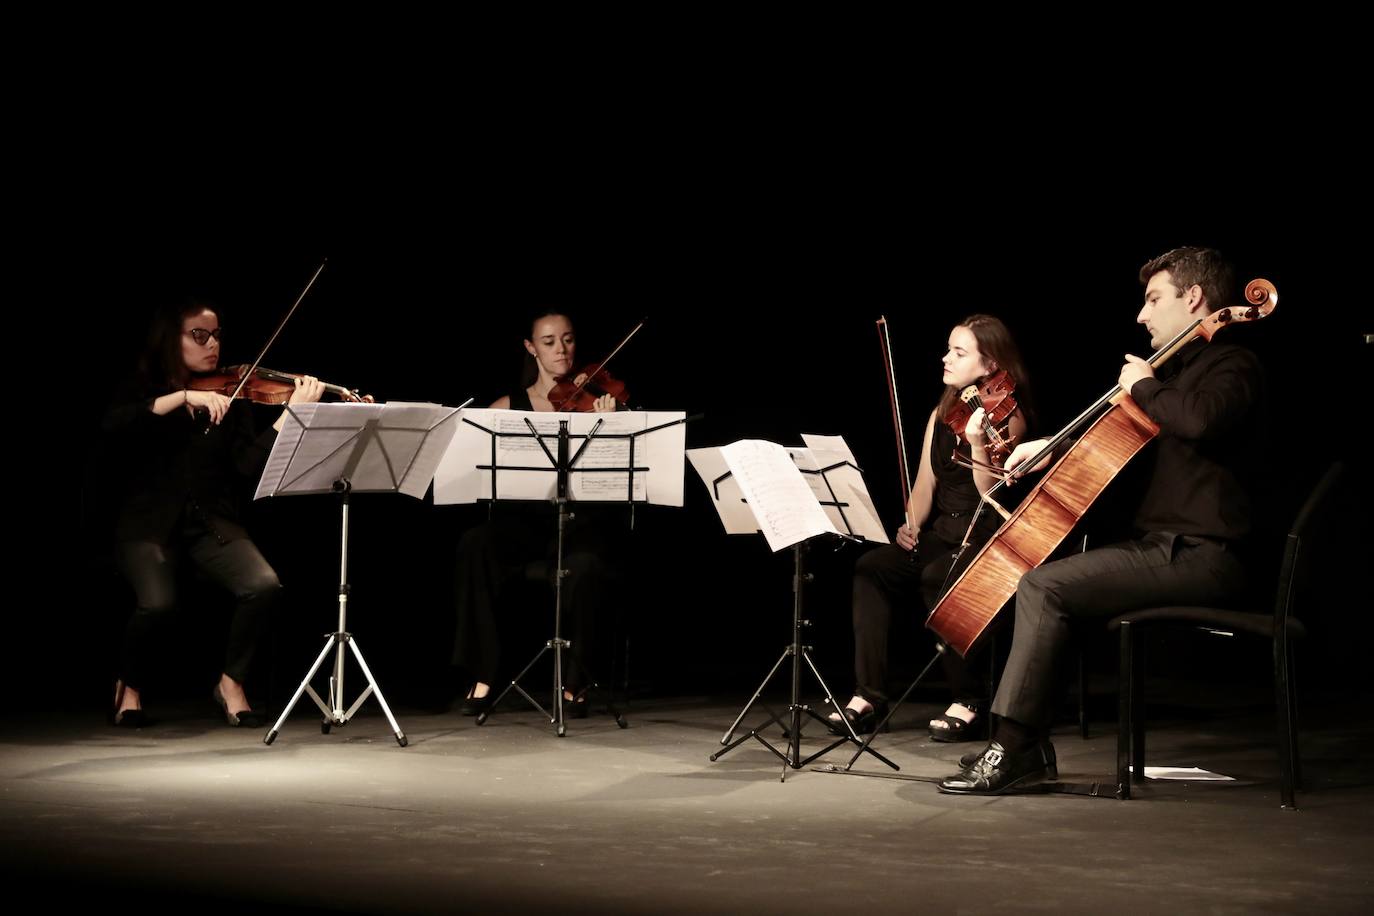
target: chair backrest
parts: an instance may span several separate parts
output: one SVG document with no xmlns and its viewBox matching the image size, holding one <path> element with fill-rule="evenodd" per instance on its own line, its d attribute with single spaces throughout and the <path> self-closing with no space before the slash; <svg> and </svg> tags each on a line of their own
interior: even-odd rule
<svg viewBox="0 0 1374 916">
<path fill-rule="evenodd" d="M 1275 624 L 1277 633 L 1286 625 L 1287 619 L 1300 613 L 1299 596 L 1305 593 L 1313 562 L 1318 557 L 1322 536 L 1330 530 L 1330 518 L 1336 505 L 1344 470 L 1344 464 L 1338 461 L 1329 466 L 1302 506 L 1286 538 L 1275 604 Z"/>
</svg>

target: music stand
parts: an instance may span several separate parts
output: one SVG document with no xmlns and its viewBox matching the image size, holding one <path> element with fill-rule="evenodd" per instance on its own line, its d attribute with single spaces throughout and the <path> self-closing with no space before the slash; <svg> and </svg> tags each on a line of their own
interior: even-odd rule
<svg viewBox="0 0 1374 916">
<path fill-rule="evenodd" d="M 347 630 L 349 505 L 352 492 L 400 492 L 422 500 L 454 430 L 453 418 L 463 409 L 429 404 L 393 402 L 385 404 L 305 404 L 286 407 L 288 419 L 279 433 L 254 497 L 331 493 L 340 495 L 340 574 L 338 592 L 339 613 L 337 630 L 326 635 L 324 646 L 263 742 L 271 746 L 302 694 L 308 693 L 323 715 L 321 730 L 327 735 L 333 726 L 345 726 L 369 696 L 374 693 L 401 748 L 409 744 L 352 634 Z M 344 710 L 345 646 L 352 653 L 369 686 Z M 326 703 L 310 684 L 332 649 L 336 653 Z"/>
<path fill-rule="evenodd" d="M 811 648 L 802 642 L 802 627 L 811 625 L 802 615 L 804 585 L 814 577 L 805 571 L 805 555 L 811 541 L 828 536 L 851 540 L 887 540 L 852 456 L 839 437 L 806 437 L 806 441 L 817 448 L 788 450 L 771 442 L 744 439 L 722 449 L 694 449 L 688 455 L 710 491 L 727 533 L 763 533 L 774 551 L 790 546 L 794 554 L 792 639 L 720 740 L 724 748 L 709 756 L 712 763 L 749 739 L 755 739 L 782 761 L 781 781 L 785 781 L 787 769 L 799 769 L 845 743 L 861 744 L 851 722 L 840 713 L 847 735 L 841 735 L 819 751 L 803 758 L 800 746 L 803 716 L 809 716 L 829 729 L 828 719 L 800 701 L 802 661 L 823 689 L 827 705 L 842 711 L 811 655 Z M 789 656 L 791 663 L 789 704 L 781 715 L 767 708 L 768 719 L 736 738 L 737 730 Z M 789 742 L 782 752 L 760 733 L 773 724 L 781 725 Z M 867 746 L 864 750 L 895 770 L 899 766 Z"/>
<path fill-rule="evenodd" d="M 686 416 L 680 412 L 632 412 L 609 414 L 559 413 L 501 410 L 469 411 L 443 460 L 436 483 L 436 503 L 548 498 L 557 506 L 557 528 L 553 635 L 475 720 L 482 726 L 513 689 L 551 722 L 558 737 L 566 737 L 564 685 L 564 650 L 587 677 L 589 690 L 598 684 L 571 641 L 562 637 L 563 584 L 570 572 L 563 567 L 565 535 L 570 505 L 584 501 L 628 502 L 632 513 L 637 501 L 682 506 L 682 461 Z M 553 697 L 547 710 L 520 683 L 546 652 L 553 652 Z M 608 708 L 620 729 L 629 725 L 612 698 Z M 640 447 L 641 438 L 668 428 L 677 431 L 675 436 L 647 439 L 648 447 Z M 581 440 L 574 452 L 573 440 Z"/>
</svg>

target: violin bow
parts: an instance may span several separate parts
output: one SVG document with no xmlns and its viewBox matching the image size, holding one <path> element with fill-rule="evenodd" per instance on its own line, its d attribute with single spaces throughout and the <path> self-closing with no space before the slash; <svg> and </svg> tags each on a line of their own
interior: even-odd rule
<svg viewBox="0 0 1374 916">
<path fill-rule="evenodd" d="M 610 355 L 597 366 L 597 371 L 601 371 L 643 326 L 647 319 L 647 315 L 631 330 L 613 350 Z M 594 373 L 587 373 L 587 377 L 574 391 L 571 395 L 561 403 L 565 404 L 574 401 L 590 381 Z"/>
<path fill-rule="evenodd" d="M 323 270 L 327 263 L 327 256 L 321 263 L 303 289 L 260 352 L 257 357 L 242 376 L 238 386 L 231 396 L 231 400 L 237 397 L 246 383 L 256 372 L 264 357 L 300 304 L 313 286 L 316 280 Z"/>
</svg>

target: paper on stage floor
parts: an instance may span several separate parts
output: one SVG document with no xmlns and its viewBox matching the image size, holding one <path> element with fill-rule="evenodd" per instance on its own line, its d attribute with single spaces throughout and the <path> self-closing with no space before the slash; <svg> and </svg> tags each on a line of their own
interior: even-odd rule
<svg viewBox="0 0 1374 916">
<path fill-rule="evenodd" d="M 645 433 L 635 438 L 633 500 L 679 507 L 683 504 L 683 456 L 685 445 L 685 424 L 679 423 L 660 429 L 653 428 L 685 417 L 685 412 L 631 411 L 608 413 L 558 413 L 492 409 L 467 409 L 435 474 L 435 504 L 469 503 L 492 497 L 492 465 L 496 466 L 497 499 L 551 500 L 556 496 L 557 476 L 539 441 L 529 434 L 528 419 L 542 436 L 549 451 L 556 454 L 559 420 L 569 421 L 571 455 L 576 453 L 598 421 L 602 423 L 570 474 L 570 497 L 575 501 L 626 501 L 631 479 L 626 471 L 599 471 L 595 468 L 624 468 L 630 465 L 630 433 Z"/>
<path fill-rule="evenodd" d="M 355 450 L 364 437 L 363 428 L 375 420 L 362 451 L 348 475 L 353 492 L 399 492 L 422 499 L 457 425 L 458 409 L 430 403 L 389 402 L 380 404 L 340 403 L 315 403 L 291 405 L 260 479 L 254 499 L 285 494 L 331 492 L 333 484 L 347 470 Z"/>
<path fill-rule="evenodd" d="M 1178 781 L 1215 782 L 1236 781 L 1234 777 L 1221 774 L 1195 767 L 1171 766 L 1146 766 L 1142 769 L 1147 779 Z"/>
</svg>

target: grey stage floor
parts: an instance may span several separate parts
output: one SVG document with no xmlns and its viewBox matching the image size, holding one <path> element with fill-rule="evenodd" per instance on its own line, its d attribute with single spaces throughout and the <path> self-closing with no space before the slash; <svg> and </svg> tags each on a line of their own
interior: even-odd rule
<svg viewBox="0 0 1374 916">
<path fill-rule="evenodd" d="M 480 728 L 459 715 L 397 710 L 411 746 L 399 749 L 376 707 L 327 736 L 302 706 L 274 745 L 219 725 L 205 706 L 172 707 L 158 726 L 130 734 L 80 716 L 7 723 L 0 744 L 0 853 L 12 884 L 53 903 L 94 895 L 107 906 L 192 912 L 225 909 L 419 912 L 950 912 L 979 910 L 1105 912 L 1368 912 L 1373 908 L 1369 726 L 1336 709 L 1306 730 L 1303 747 L 1309 785 L 1296 812 L 1280 811 L 1270 727 L 1261 705 L 1188 717 L 1165 708 L 1152 724 L 1151 762 L 1203 767 L 1238 777 L 1232 784 L 1150 783 L 1134 801 L 1050 795 L 984 799 L 942 796 L 928 783 L 793 770 L 782 784 L 777 760 L 752 740 L 715 763 L 707 761 L 743 698 L 641 700 L 632 709 L 626 731 L 604 715 L 570 723 L 569 737 L 557 739 L 544 719 L 515 705 Z M 936 709 L 913 703 L 878 744 L 912 776 L 944 776 L 967 745 L 935 745 L 914 724 Z M 1063 780 L 1107 779 L 1114 758 L 1115 724 L 1106 721 L 1087 742 L 1065 727 L 1056 736 Z M 836 750 L 823 761 L 843 763 L 849 755 Z"/>
</svg>

